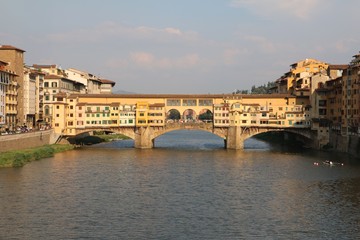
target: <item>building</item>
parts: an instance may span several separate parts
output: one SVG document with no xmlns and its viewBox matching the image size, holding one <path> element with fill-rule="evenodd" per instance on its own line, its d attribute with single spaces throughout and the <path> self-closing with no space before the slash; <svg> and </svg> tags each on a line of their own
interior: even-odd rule
<svg viewBox="0 0 360 240">
<path fill-rule="evenodd" d="M 17 108 L 16 93 L 16 86 L 15 81 L 16 73 L 12 72 L 7 69 L 8 63 L 0 60 L 0 132 L 8 131 L 9 130 L 15 128 L 17 113 L 16 106 Z"/>
<path fill-rule="evenodd" d="M 314 74 L 321 73 L 326 73 L 327 67 L 328 69 L 328 64 L 314 59 L 305 59 L 290 65 L 290 70 L 278 79 L 275 81 L 277 88 L 272 90 L 272 92 L 277 93 L 289 93 L 298 96 L 302 94 L 306 93 L 312 84 L 311 78 Z"/>
<path fill-rule="evenodd" d="M 26 117 L 26 125 L 29 127 L 39 127 L 39 125 L 43 120 L 43 113 L 44 91 L 44 79 L 45 73 L 38 69 L 36 69 L 30 66 L 24 66 L 24 85 L 25 91 L 24 110 Z"/>
<path fill-rule="evenodd" d="M 36 121 L 35 117 L 36 113 L 36 99 L 38 98 L 36 94 L 36 75 L 35 75 L 31 73 L 31 69 L 27 67 L 24 67 L 24 77 L 23 81 L 24 95 L 24 108 L 25 122 L 26 126 L 30 127 L 34 127 Z"/>
<path fill-rule="evenodd" d="M 347 70 L 343 72 L 342 90 L 343 94 L 342 105 L 343 112 L 342 129 L 342 135 L 353 134 L 360 134 L 360 53 L 353 56 L 353 58 L 349 64 Z"/>
<path fill-rule="evenodd" d="M 83 71 L 78 70 L 73 68 L 70 68 L 65 70 L 65 73 L 68 79 L 81 83 L 85 85 L 85 92 L 82 93 L 96 94 L 99 94 L 100 92 L 101 85 L 101 81 L 96 77 L 93 75 Z"/>
<path fill-rule="evenodd" d="M 258 126 L 281 127 L 304 128 L 310 128 L 310 123 L 306 120 L 305 111 L 305 107 L 302 105 L 297 105 L 296 97 L 295 96 L 280 94 L 274 94 L 269 97 L 269 95 L 250 96 L 246 98 L 236 99 L 231 99 L 226 102 L 230 105 L 229 114 L 230 126 Z"/>
<path fill-rule="evenodd" d="M 0 60 L 0 128 L 1 128 L 5 125 L 6 121 L 6 97 L 7 86 L 9 85 L 10 80 L 9 71 L 8 73 L 5 69 L 5 67 L 9 64 Z"/>
<path fill-rule="evenodd" d="M 0 115 L 1 121 L 0 125 L 1 131 L 12 131 L 16 129 L 17 119 L 17 89 L 18 85 L 16 81 L 17 75 L 13 72 L 7 69 L 8 63 L 0 60 L 0 111 L 1 111 Z"/>
<path fill-rule="evenodd" d="M 179 122 L 186 123 L 212 122 L 214 127 L 225 127 L 234 126 L 249 127 L 253 126 L 283 128 L 310 128 L 310 123 L 305 114 L 305 107 L 297 104 L 296 97 L 287 94 L 263 95 L 249 95 L 245 96 L 231 95 L 200 95 L 196 96 L 190 95 L 122 95 L 110 94 L 106 95 L 88 94 L 71 94 L 57 93 L 53 102 L 49 104 L 52 109 L 52 122 L 56 132 L 68 135 L 75 134 L 78 129 L 107 129 L 119 127 L 139 127 L 143 126 L 162 127 L 175 122 L 170 113 L 176 110 L 179 114 Z M 212 113 L 213 119 L 201 120 L 199 116 L 203 113 L 209 111 Z"/>
<path fill-rule="evenodd" d="M 101 83 L 100 92 L 102 94 L 108 94 L 112 93 L 112 88 L 115 86 L 115 82 L 110 80 L 104 79 L 100 79 Z"/>
<path fill-rule="evenodd" d="M 25 101 L 24 76 L 24 50 L 15 47 L 10 45 L 0 45 L 0 60 L 10 63 L 7 67 L 7 69 L 17 74 L 16 75 L 13 82 L 9 85 L 9 101 L 13 102 L 9 107 L 9 124 L 13 126 L 18 125 L 22 125 L 26 123 L 26 116 L 24 106 Z M 16 113 L 13 109 L 14 106 L 16 106 Z M 14 116 L 17 118 L 14 120 Z"/>
<path fill-rule="evenodd" d="M 75 93 L 80 94 L 80 93 L 85 91 L 85 87 L 86 86 L 81 83 L 71 80 L 64 76 L 58 75 L 46 75 L 44 78 L 44 120 L 49 123 L 51 123 L 53 119 L 52 107 L 52 103 L 56 101 L 57 101 L 55 96 L 60 93 L 63 94 L 70 94 Z"/>
</svg>

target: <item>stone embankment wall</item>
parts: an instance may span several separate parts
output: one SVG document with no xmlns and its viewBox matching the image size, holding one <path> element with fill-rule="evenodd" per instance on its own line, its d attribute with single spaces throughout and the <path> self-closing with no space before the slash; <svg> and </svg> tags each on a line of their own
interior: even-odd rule
<svg viewBox="0 0 360 240">
<path fill-rule="evenodd" d="M 49 129 L 51 130 L 37 131 L 31 132 L 18 134 L 8 135 L 4 135 L 0 136 L 0 152 L 12 151 L 13 150 L 18 150 L 46 145 L 55 143 L 58 137 L 58 135 L 54 133 L 54 129 Z"/>
<path fill-rule="evenodd" d="M 349 145 L 348 151 L 350 154 L 356 157 L 360 158 L 360 137 L 356 136 L 349 136 L 349 140 L 348 147 Z"/>
<path fill-rule="evenodd" d="M 356 136 L 342 136 L 339 134 L 332 132 L 330 134 L 330 143 L 332 147 L 336 150 L 340 152 L 346 152 L 358 158 L 360 158 L 360 137 Z"/>
</svg>

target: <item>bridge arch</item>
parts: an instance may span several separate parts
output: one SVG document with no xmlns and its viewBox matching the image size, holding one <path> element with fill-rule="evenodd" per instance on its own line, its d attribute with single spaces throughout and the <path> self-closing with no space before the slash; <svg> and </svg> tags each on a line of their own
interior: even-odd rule
<svg viewBox="0 0 360 240">
<path fill-rule="evenodd" d="M 295 128 L 282 128 L 284 129 L 278 128 L 272 128 L 268 127 L 264 128 L 254 128 L 248 127 L 250 128 L 243 128 L 241 133 L 243 141 L 245 141 L 250 138 L 257 135 L 265 133 L 274 132 L 280 132 L 294 134 L 292 135 L 297 136 L 297 140 L 301 140 L 304 144 L 312 146 L 316 145 L 315 144 L 314 139 L 316 139 L 316 132 L 309 130 L 311 129 Z"/>
<path fill-rule="evenodd" d="M 206 122 L 212 122 L 213 120 L 213 112 L 209 109 L 206 108 L 202 109 L 199 113 L 198 120 L 200 120 Z"/>
<path fill-rule="evenodd" d="M 195 111 L 196 110 L 191 109 L 187 109 L 183 112 L 182 117 L 182 118 L 185 122 L 189 121 L 193 121 L 197 119 L 197 115 Z"/>
<path fill-rule="evenodd" d="M 175 121 L 175 122 L 181 119 L 181 113 L 176 109 L 170 109 L 166 114 L 166 121 L 169 122 Z"/>
<path fill-rule="evenodd" d="M 82 136 L 90 135 L 90 133 L 95 132 L 109 132 L 119 134 L 121 134 L 130 138 L 134 140 L 136 136 L 136 134 L 134 130 L 134 127 L 128 127 L 114 128 L 108 127 L 110 128 L 90 128 L 82 129 L 84 130 L 79 129 L 76 131 L 76 135 L 74 135 L 71 137 L 78 138 Z"/>
<path fill-rule="evenodd" d="M 173 123 L 168 123 L 165 128 L 160 128 L 156 130 L 154 128 L 152 131 L 151 137 L 151 141 L 153 141 L 158 137 L 162 135 L 173 131 L 182 130 L 204 131 L 211 133 L 219 137 L 224 139 L 226 138 L 228 129 L 226 128 L 213 128 L 213 127 L 212 123 L 200 122 L 189 122 L 187 123 L 175 122 Z"/>
</svg>

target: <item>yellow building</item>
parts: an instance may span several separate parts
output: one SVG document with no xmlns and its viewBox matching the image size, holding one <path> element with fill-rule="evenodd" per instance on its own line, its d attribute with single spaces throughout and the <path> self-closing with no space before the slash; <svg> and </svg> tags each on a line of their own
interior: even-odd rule
<svg viewBox="0 0 360 240">
<path fill-rule="evenodd" d="M 301 105 L 297 105 L 295 96 L 283 95 L 274 95 L 263 95 L 261 96 L 253 95 L 237 100 L 227 100 L 231 107 L 230 108 L 230 125 L 239 126 L 258 126 L 281 127 L 309 127 L 310 125 L 308 121 L 306 121 L 305 114 L 305 107 Z"/>
<path fill-rule="evenodd" d="M 291 69 L 276 81 L 277 86 L 277 90 L 274 92 L 281 93 L 288 93 L 296 95 L 306 94 L 309 96 L 307 92 L 311 87 L 312 83 L 311 78 L 314 74 L 321 73 L 326 73 L 328 66 L 329 65 L 325 63 L 314 59 L 306 59 L 290 65 Z"/>
<path fill-rule="evenodd" d="M 107 95 L 70 94 L 62 93 L 55 95 L 56 99 L 52 104 L 53 112 L 53 126 L 56 132 L 68 135 L 75 135 L 77 129 L 109 129 L 115 127 L 131 127 L 164 126 L 169 122 L 171 110 L 179 112 L 179 122 L 186 124 L 188 123 L 211 122 L 214 127 L 245 126 L 252 126 L 286 128 L 309 128 L 310 124 L 306 117 L 304 106 L 298 105 L 295 97 L 286 94 L 260 95 L 114 95 L 116 94 Z M 211 112 L 212 119 L 205 119 L 201 120 L 200 115 L 205 112 L 208 113 Z"/>
</svg>

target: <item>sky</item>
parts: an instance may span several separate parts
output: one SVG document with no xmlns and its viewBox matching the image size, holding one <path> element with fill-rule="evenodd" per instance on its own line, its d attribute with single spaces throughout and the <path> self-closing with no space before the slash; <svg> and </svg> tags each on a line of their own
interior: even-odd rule
<svg viewBox="0 0 360 240">
<path fill-rule="evenodd" d="M 25 51 L 25 64 L 56 64 L 62 68 L 76 68 L 116 82 L 114 89 L 136 93 L 161 94 L 220 94 L 249 89 L 274 81 L 290 69 L 291 64 L 307 58 L 312 58 L 332 64 L 348 64 L 352 58 L 360 49 L 360 33 L 358 24 L 360 4 L 360 0 L 101 0 L 31 0 L 0 0 L 0 45 L 12 45 Z"/>
</svg>

